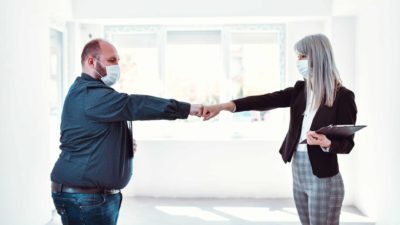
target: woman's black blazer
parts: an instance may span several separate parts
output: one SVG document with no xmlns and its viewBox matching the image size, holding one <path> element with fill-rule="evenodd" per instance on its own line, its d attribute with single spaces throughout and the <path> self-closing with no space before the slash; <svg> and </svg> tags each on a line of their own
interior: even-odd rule
<svg viewBox="0 0 400 225">
<path fill-rule="evenodd" d="M 236 112 L 252 110 L 257 110 L 261 111 L 284 107 L 290 107 L 290 122 L 289 129 L 279 151 L 282 156 L 284 162 L 290 162 L 299 142 L 302 127 L 303 115 L 306 105 L 305 81 L 297 81 L 294 87 L 290 87 L 283 90 L 267 94 L 255 96 L 251 96 L 239 99 L 233 100 L 236 105 Z M 312 122 L 310 130 L 316 130 L 324 126 L 342 124 L 356 124 L 357 106 L 356 108 L 354 93 L 344 87 L 340 87 L 338 91 L 332 107 L 323 105 L 319 107 Z M 314 174 L 321 178 L 330 177 L 336 175 L 339 171 L 337 156 L 338 153 L 347 154 L 351 151 L 354 145 L 354 135 L 344 138 L 328 137 L 332 142 L 329 152 L 323 152 L 320 146 L 308 145 L 308 153 L 312 168 Z"/>
</svg>

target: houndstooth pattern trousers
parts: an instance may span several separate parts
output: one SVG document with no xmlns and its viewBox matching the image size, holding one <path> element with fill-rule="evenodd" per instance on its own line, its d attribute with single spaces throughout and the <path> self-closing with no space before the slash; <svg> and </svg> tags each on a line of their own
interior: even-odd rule
<svg viewBox="0 0 400 225">
<path fill-rule="evenodd" d="M 308 154 L 307 152 L 295 152 L 292 165 L 293 183 L 293 193 L 296 206 L 302 225 L 339 225 L 339 221 L 341 209 L 344 197 L 344 184 L 340 173 L 334 176 L 326 178 L 319 178 L 313 174 Z"/>
</svg>

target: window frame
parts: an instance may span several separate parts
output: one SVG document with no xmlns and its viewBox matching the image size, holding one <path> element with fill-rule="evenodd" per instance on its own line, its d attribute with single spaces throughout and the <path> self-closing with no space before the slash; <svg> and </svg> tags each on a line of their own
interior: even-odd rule
<svg viewBox="0 0 400 225">
<path fill-rule="evenodd" d="M 113 35 L 147 33 L 152 33 L 157 35 L 158 44 L 159 62 L 158 68 L 160 79 L 165 83 L 166 75 L 166 58 L 167 36 L 168 32 L 173 31 L 212 31 L 219 30 L 221 33 L 221 46 L 224 76 L 229 80 L 230 72 L 230 64 L 231 57 L 230 53 L 232 33 L 243 32 L 247 33 L 268 32 L 273 32 L 278 35 L 279 53 L 280 85 L 280 90 L 287 86 L 287 49 L 286 24 L 227 24 L 225 25 L 108 25 L 104 26 L 104 37 L 108 40 L 113 41 Z M 245 132 L 239 130 L 255 129 L 253 133 L 264 133 L 272 136 L 266 139 L 271 140 L 280 140 L 283 135 L 273 135 L 274 133 L 281 134 L 285 132 L 283 128 L 276 132 L 269 126 L 256 125 L 252 122 L 246 122 L 230 121 L 231 125 L 229 125 L 224 121 L 220 121 L 206 125 L 200 119 L 192 118 L 190 123 L 182 123 L 179 125 L 172 125 L 175 123 L 170 121 L 154 122 L 134 122 L 139 131 L 149 130 L 155 125 L 161 130 L 171 130 L 171 126 L 176 126 L 177 129 L 194 129 L 206 131 L 207 127 L 213 129 L 221 129 L 221 133 L 227 133 L 227 135 L 219 137 L 221 139 L 244 139 L 257 140 L 261 139 L 265 140 L 265 137 L 245 135 Z M 215 137 L 205 135 L 197 136 L 193 134 L 182 138 L 181 132 L 176 132 L 176 134 L 166 133 L 151 134 L 148 132 L 143 132 L 148 134 L 138 135 L 139 139 L 156 140 L 206 139 L 213 140 Z M 284 114 L 282 122 L 284 123 L 281 127 L 287 127 L 288 119 L 287 113 Z M 165 84 L 161 90 L 162 96 L 166 95 Z M 228 101 L 231 99 L 220 99 L 223 101 Z M 237 129 L 232 130 L 232 127 L 237 127 Z"/>
</svg>

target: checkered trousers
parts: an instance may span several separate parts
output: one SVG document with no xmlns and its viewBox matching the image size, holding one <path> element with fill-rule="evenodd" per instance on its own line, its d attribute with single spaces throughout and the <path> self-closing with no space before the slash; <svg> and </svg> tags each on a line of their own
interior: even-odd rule
<svg viewBox="0 0 400 225">
<path fill-rule="evenodd" d="M 293 190 L 295 203 L 302 225 L 339 225 L 339 221 L 341 209 L 344 197 L 344 187 L 342 178 L 340 173 L 334 176 L 327 178 L 319 178 L 313 174 L 308 154 L 307 152 L 295 152 L 292 164 L 293 184 Z"/>
</svg>

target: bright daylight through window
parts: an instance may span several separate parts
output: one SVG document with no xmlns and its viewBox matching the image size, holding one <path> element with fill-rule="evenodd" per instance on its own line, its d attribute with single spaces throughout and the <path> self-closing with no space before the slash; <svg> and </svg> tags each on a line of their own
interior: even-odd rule
<svg viewBox="0 0 400 225">
<path fill-rule="evenodd" d="M 192 103 L 215 104 L 251 95 L 258 95 L 282 89 L 285 85 L 286 50 L 284 25 L 240 25 L 236 26 L 204 27 L 132 26 L 105 26 L 106 38 L 116 45 L 121 59 L 120 63 L 122 72 L 120 82 L 116 84 L 114 88 L 124 93 L 146 94 L 175 99 Z M 196 118 L 191 118 L 187 121 L 172 124 L 167 121 L 137 122 L 136 128 L 140 130 L 138 138 L 184 138 L 191 138 L 193 134 L 198 138 L 199 131 L 204 138 L 230 139 L 235 138 L 268 138 L 275 139 L 273 135 L 280 134 L 276 138 L 281 138 L 281 127 L 287 123 L 285 113 L 272 111 L 254 112 L 222 113 L 210 122 L 205 123 Z M 154 123 L 161 129 L 154 130 Z M 197 129 L 196 132 L 187 131 Z M 169 129 L 172 125 L 174 130 Z"/>
</svg>

